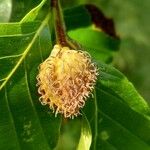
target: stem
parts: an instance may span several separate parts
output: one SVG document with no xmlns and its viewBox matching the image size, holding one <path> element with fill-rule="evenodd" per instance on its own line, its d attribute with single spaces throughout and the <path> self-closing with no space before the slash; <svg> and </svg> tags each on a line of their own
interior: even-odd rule
<svg viewBox="0 0 150 150">
<path fill-rule="evenodd" d="M 66 28 L 65 25 L 64 21 L 63 14 L 59 0 L 51 0 L 51 4 L 54 20 L 55 33 L 56 37 L 56 43 L 62 46 L 62 47 L 67 46 L 74 49 L 78 49 L 80 48 L 79 44 L 78 44 L 67 36 Z"/>
<path fill-rule="evenodd" d="M 59 1 L 60 0 L 51 0 L 52 12 L 53 10 L 54 24 L 55 28 L 56 38 L 57 43 L 61 45 L 62 46 L 66 46 L 67 44 L 66 34 L 66 30 L 63 18 L 61 7 Z"/>
</svg>

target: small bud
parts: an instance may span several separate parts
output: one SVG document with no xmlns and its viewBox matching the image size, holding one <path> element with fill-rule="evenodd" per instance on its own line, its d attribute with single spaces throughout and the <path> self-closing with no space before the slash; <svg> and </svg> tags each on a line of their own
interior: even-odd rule
<svg viewBox="0 0 150 150">
<path fill-rule="evenodd" d="M 85 101 L 89 95 L 92 91 L 97 78 L 98 73 L 95 64 L 91 62 L 91 60 L 90 56 L 87 52 L 74 50 L 71 50 L 67 47 L 60 47 L 59 45 L 55 45 L 50 55 L 44 62 L 40 64 L 39 71 L 39 73 L 37 77 L 38 83 L 37 85 L 39 86 L 38 91 L 40 95 L 41 95 L 40 100 L 43 105 L 49 105 L 49 106 L 55 113 L 56 116 L 58 112 L 59 113 L 63 114 L 65 118 L 77 116 L 77 115 L 80 114 L 79 110 L 85 105 Z"/>
</svg>

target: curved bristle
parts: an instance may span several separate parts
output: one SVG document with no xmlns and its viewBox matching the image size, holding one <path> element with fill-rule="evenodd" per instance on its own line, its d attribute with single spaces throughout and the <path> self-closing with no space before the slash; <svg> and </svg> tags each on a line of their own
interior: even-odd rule
<svg viewBox="0 0 150 150">
<path fill-rule="evenodd" d="M 63 114 L 65 118 L 72 118 L 77 116 L 80 114 L 79 110 L 83 107 L 84 107 L 86 99 L 88 98 L 92 91 L 94 87 L 97 77 L 98 73 L 96 65 L 91 61 L 91 57 L 88 53 L 83 51 L 69 50 L 69 48 L 65 47 L 61 48 L 59 45 L 55 45 L 50 56 L 41 64 L 40 65 L 39 69 L 39 73 L 37 77 L 37 82 L 38 80 L 37 86 L 39 86 L 38 91 L 39 94 L 41 95 L 40 100 L 43 105 L 47 104 L 54 112 L 55 110 L 55 117 L 59 113 Z"/>
</svg>

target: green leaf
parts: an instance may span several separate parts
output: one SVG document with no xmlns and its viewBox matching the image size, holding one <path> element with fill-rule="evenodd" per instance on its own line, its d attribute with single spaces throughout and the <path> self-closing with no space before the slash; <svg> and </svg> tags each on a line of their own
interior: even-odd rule
<svg viewBox="0 0 150 150">
<path fill-rule="evenodd" d="M 78 150 L 84 150 L 82 149 L 86 150 L 89 150 L 91 145 L 92 140 L 91 129 L 88 121 L 84 113 L 83 116 L 84 117 L 82 121 L 81 130 L 81 134 L 79 142 L 77 149 Z"/>
<path fill-rule="evenodd" d="M 79 28 L 75 30 L 72 30 L 68 32 L 69 36 L 76 40 L 83 46 L 85 50 L 88 50 L 91 55 L 92 56 L 96 59 L 100 60 L 104 62 L 110 62 L 112 61 L 113 53 L 111 50 L 116 50 L 118 47 L 119 41 L 115 40 L 112 38 L 108 36 L 101 32 L 92 30 L 91 26 L 86 28 Z M 96 54 L 99 53 L 99 55 Z M 83 34 L 80 34 L 81 33 Z"/>
<path fill-rule="evenodd" d="M 110 36 L 106 33 L 101 31 L 95 27 L 94 28 L 93 22 L 91 16 L 86 7 L 86 5 L 81 5 L 81 6 L 70 8 L 72 9 L 65 9 L 64 12 L 64 17 L 67 27 L 68 31 L 68 35 L 73 39 L 77 41 L 83 46 L 85 50 L 88 49 L 92 56 L 99 60 L 103 61 L 104 62 L 111 62 L 114 54 L 114 51 L 118 50 L 120 42 L 120 40 Z M 103 20 L 103 24 L 105 21 L 107 20 Z M 99 55 L 96 54 L 99 53 Z"/>
<path fill-rule="evenodd" d="M 37 6 L 39 5 L 44 2 L 42 1 L 44 0 L 35 0 L 37 1 L 33 0 L 27 0 L 29 1 L 25 0 L 12 0 L 12 9 L 10 21 L 13 22 L 18 22 L 23 18 L 33 9 L 34 12 L 35 10 L 36 8 L 36 10 L 40 7 Z M 34 16 L 33 14 L 33 18 L 37 17 L 36 16 L 36 15 Z M 41 11 L 42 11 L 43 7 L 41 10 L 39 9 Z M 35 14 L 36 13 L 38 12 L 35 12 Z"/>
<path fill-rule="evenodd" d="M 0 24 L 0 30 L 1 28 L 0 33 L 0 37 L 9 36 L 21 36 L 23 34 L 31 34 L 33 31 L 33 33 L 37 31 L 35 30 L 39 27 L 40 23 L 38 22 L 27 22 L 23 23 L 6 23 Z"/>
<path fill-rule="evenodd" d="M 144 100 L 137 92 L 131 83 L 117 70 L 110 66 L 99 63 L 100 73 L 100 77 L 97 84 L 96 89 L 94 93 L 94 97 L 93 101 L 89 101 L 84 111 L 87 115 L 87 117 L 90 122 L 92 128 L 93 138 L 92 149 L 107 149 L 105 150 L 113 149 L 130 150 L 134 149 L 141 150 L 143 149 L 146 150 L 150 149 L 150 109 L 148 105 Z"/>
<path fill-rule="evenodd" d="M 65 9 L 63 13 L 64 13 L 64 17 L 66 26 L 67 26 L 67 30 L 71 30 L 79 28 L 84 27 L 90 26 L 92 23 L 91 17 L 86 8 L 84 5 L 79 5 L 78 7 L 74 7 L 66 9 Z"/>
<path fill-rule="evenodd" d="M 83 119 L 80 117 L 78 118 L 73 119 L 75 120 L 70 120 L 62 118 L 62 122 L 61 123 L 59 137 L 58 142 L 55 148 L 53 149 L 56 150 L 67 150 L 76 149 L 79 142 L 80 134 L 82 132 L 81 129 L 83 123 Z"/>
<path fill-rule="evenodd" d="M 128 81 L 120 72 L 113 68 L 109 66 L 101 65 L 100 67 L 101 71 L 101 75 L 99 80 L 101 81 L 102 85 L 109 88 L 110 92 L 112 91 L 114 94 L 122 98 L 124 102 L 130 106 L 130 107 L 136 111 L 145 115 L 148 116 L 150 115 L 150 110 L 149 106 L 145 100 L 141 97 L 135 89 L 131 82 Z"/>
<path fill-rule="evenodd" d="M 48 0 L 42 0 L 40 4 L 29 12 L 21 21 L 22 22 L 27 22 L 34 21 L 38 15 L 40 10 L 46 2 Z"/>
<path fill-rule="evenodd" d="M 74 149 L 81 150 L 89 150 L 91 143 L 92 138 L 91 131 L 88 120 L 87 119 L 85 115 L 83 113 L 83 115 L 78 117 L 73 120 L 62 119 L 60 130 L 60 133 L 58 142 L 55 148 L 55 150 L 70 150 Z"/>
</svg>

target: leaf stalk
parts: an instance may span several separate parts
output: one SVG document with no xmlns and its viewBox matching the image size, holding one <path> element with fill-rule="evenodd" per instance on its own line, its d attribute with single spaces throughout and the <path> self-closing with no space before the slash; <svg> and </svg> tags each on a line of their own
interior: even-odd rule
<svg viewBox="0 0 150 150">
<path fill-rule="evenodd" d="M 70 48 L 75 49 L 80 49 L 80 48 L 79 44 L 70 38 L 68 37 L 65 24 L 64 20 L 63 13 L 60 2 L 59 0 L 51 0 L 51 4 L 53 16 L 54 23 L 55 33 L 56 39 L 56 43 L 62 46 L 62 47 L 67 46 Z"/>
</svg>

